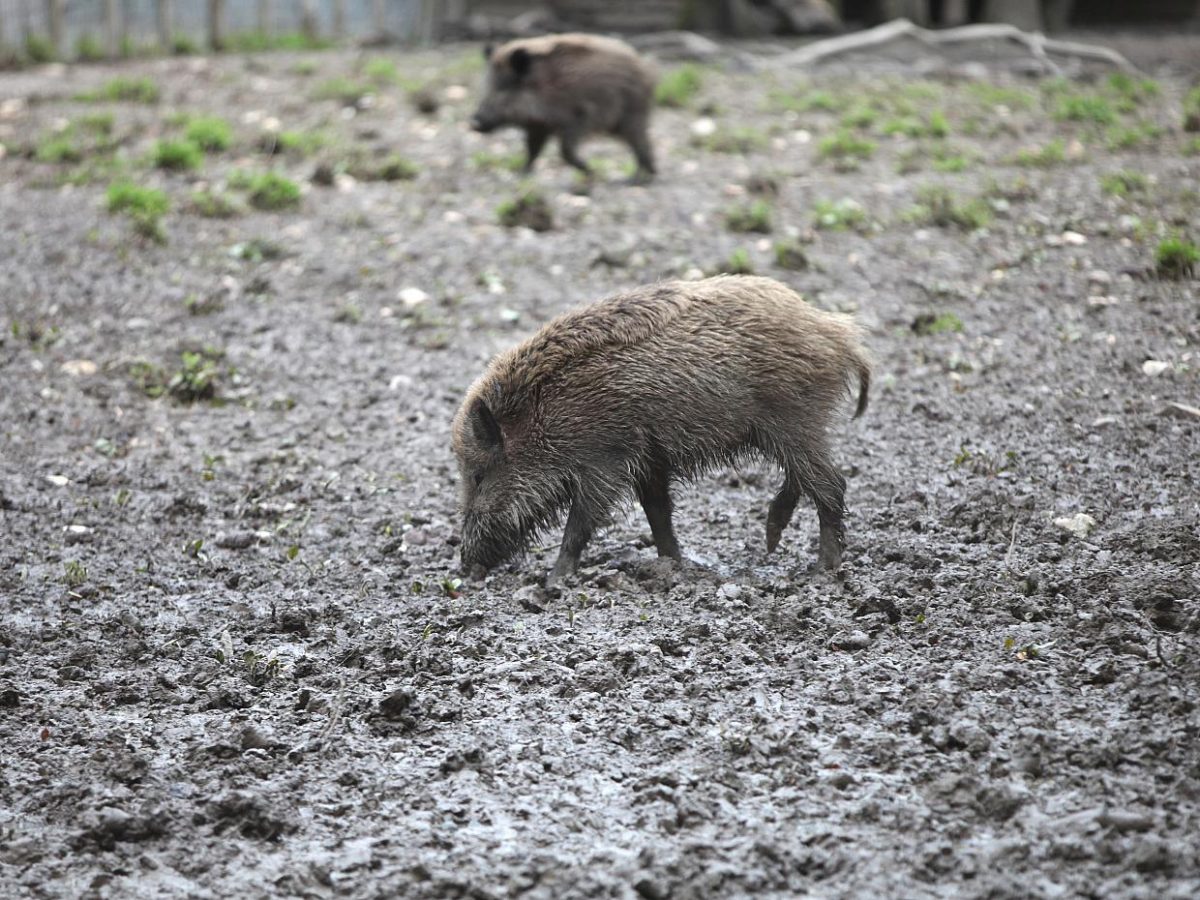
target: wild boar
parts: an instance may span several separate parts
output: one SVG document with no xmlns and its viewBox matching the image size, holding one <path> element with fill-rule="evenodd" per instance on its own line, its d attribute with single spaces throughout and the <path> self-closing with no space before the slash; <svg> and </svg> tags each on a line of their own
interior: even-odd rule
<svg viewBox="0 0 1200 900">
<path fill-rule="evenodd" d="M 557 136 L 564 161 L 590 176 L 590 169 L 577 152 L 582 139 L 593 134 L 610 134 L 630 145 L 639 166 L 634 180 L 649 181 L 657 170 L 647 132 L 656 80 L 652 69 L 629 45 L 619 40 L 583 34 L 563 34 L 516 40 L 483 52 L 489 64 L 487 92 L 471 121 L 472 128 L 486 134 L 501 126 L 518 126 L 525 130 L 527 157 L 524 168 L 530 171 L 550 136 Z"/>
<path fill-rule="evenodd" d="M 766 520 L 766 547 L 774 551 L 802 493 L 815 500 L 820 524 L 819 564 L 837 569 L 842 559 L 845 481 L 830 457 L 828 430 L 837 406 L 858 383 L 856 418 L 867 406 L 870 366 L 851 318 L 815 309 L 785 285 L 764 277 L 720 276 L 700 281 L 660 283 L 623 293 L 554 319 L 527 341 L 493 359 L 482 376 L 469 389 L 452 425 L 452 442 L 460 473 L 462 517 L 461 557 L 464 570 L 493 567 L 526 548 L 532 536 L 569 508 L 561 548 L 549 582 L 576 571 L 582 550 L 617 502 L 635 495 L 643 506 L 659 556 L 681 559 L 672 523 L 671 483 L 696 478 L 712 468 L 757 455 L 780 464 L 784 483 L 770 504 Z"/>
</svg>

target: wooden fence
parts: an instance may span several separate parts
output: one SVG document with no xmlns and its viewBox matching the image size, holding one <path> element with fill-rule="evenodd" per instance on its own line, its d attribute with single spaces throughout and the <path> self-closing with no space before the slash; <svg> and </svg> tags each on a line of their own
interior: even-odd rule
<svg viewBox="0 0 1200 900">
<path fill-rule="evenodd" d="M 259 0 L 0 0 L 0 48 L 35 60 L 113 58 L 147 52 L 165 52 L 317 46 L 345 41 L 426 42 L 437 40 L 448 17 L 461 15 L 462 0 Z"/>
</svg>

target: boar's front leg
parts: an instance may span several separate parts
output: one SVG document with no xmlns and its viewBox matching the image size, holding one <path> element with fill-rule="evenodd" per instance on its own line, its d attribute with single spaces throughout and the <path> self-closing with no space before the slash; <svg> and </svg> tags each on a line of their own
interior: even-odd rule
<svg viewBox="0 0 1200 900">
<path fill-rule="evenodd" d="M 532 171 L 534 164 L 544 148 L 550 135 L 550 131 L 544 127 L 535 125 L 526 127 L 525 136 L 527 155 L 523 170 L 527 174 Z"/>
<path fill-rule="evenodd" d="M 591 177 L 592 173 L 588 166 L 579 155 L 578 150 L 582 135 L 580 131 L 573 127 L 562 131 L 559 136 L 560 152 L 564 161 L 582 172 L 586 176 Z"/>
<path fill-rule="evenodd" d="M 639 483 L 637 489 L 639 499 L 647 517 L 659 556 L 672 558 L 678 561 L 682 560 L 680 549 L 673 529 L 672 518 L 672 502 L 670 494 L 670 477 L 665 470 L 659 469 L 645 476 Z"/>
<path fill-rule="evenodd" d="M 582 551 L 590 539 L 596 526 L 597 518 L 594 514 L 592 505 L 579 498 L 574 498 L 566 523 L 560 551 L 555 564 L 547 580 L 547 586 L 553 586 L 564 576 L 575 573 L 578 569 Z"/>
</svg>

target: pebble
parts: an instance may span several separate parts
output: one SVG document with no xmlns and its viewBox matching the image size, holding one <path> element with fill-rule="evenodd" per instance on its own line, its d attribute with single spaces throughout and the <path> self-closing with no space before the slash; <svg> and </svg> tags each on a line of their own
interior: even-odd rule
<svg viewBox="0 0 1200 900">
<path fill-rule="evenodd" d="M 1053 524 L 1058 528 L 1080 538 L 1086 538 L 1096 526 L 1096 520 L 1091 516 L 1085 513 L 1078 513 L 1072 516 L 1060 517 L 1055 519 Z"/>
<path fill-rule="evenodd" d="M 870 645 L 870 638 L 863 630 L 853 630 L 849 632 L 840 634 L 831 643 L 835 648 L 848 651 L 853 651 L 865 649 Z"/>
<path fill-rule="evenodd" d="M 1148 359 L 1142 365 L 1142 370 L 1145 375 L 1149 377 L 1157 377 L 1161 375 L 1170 368 L 1170 363 L 1162 360 Z"/>
<path fill-rule="evenodd" d="M 406 308 L 414 308 L 429 301 L 429 295 L 424 291 L 419 288 L 413 287 L 405 287 L 399 291 L 398 298 Z"/>
<path fill-rule="evenodd" d="M 1090 284 L 1101 285 L 1107 285 L 1112 284 L 1113 278 L 1111 274 L 1103 270 L 1093 270 L 1088 273 L 1087 279 Z"/>
<path fill-rule="evenodd" d="M 256 542 L 257 536 L 255 532 L 251 531 L 239 531 L 228 533 L 219 533 L 214 542 L 218 548 L 239 550 L 248 548 Z"/>
<path fill-rule="evenodd" d="M 90 542 L 94 534 L 93 529 L 87 526 L 75 524 L 64 527 L 64 544 L 71 545 Z"/>
<path fill-rule="evenodd" d="M 68 477 L 58 474 L 46 475 L 46 479 L 49 483 L 57 487 L 63 487 L 69 484 L 71 481 Z"/>
</svg>

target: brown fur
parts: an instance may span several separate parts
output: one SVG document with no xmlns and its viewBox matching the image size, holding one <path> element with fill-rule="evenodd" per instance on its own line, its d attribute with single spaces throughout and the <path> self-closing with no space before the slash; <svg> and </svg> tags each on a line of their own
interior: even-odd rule
<svg viewBox="0 0 1200 900">
<path fill-rule="evenodd" d="M 639 177 L 646 181 L 656 170 L 647 131 L 656 79 L 651 68 L 630 46 L 618 40 L 583 34 L 562 34 L 510 41 L 493 51 L 484 50 L 489 62 L 488 91 L 471 121 L 474 128 L 485 133 L 507 124 L 525 129 L 527 153 L 526 172 L 531 169 L 549 137 L 557 136 L 564 161 L 590 175 L 589 167 L 578 155 L 578 145 L 591 134 L 609 134 L 629 144 L 637 160 Z"/>
<path fill-rule="evenodd" d="M 496 565 L 524 548 L 531 537 L 569 507 L 563 545 L 551 579 L 575 570 L 584 545 L 615 504 L 632 493 L 642 501 L 660 556 L 681 557 L 671 523 L 670 484 L 748 455 L 760 455 L 781 464 L 784 484 L 769 507 L 766 548 L 774 550 L 802 492 L 816 500 L 821 526 L 820 563 L 835 568 L 841 563 L 844 481 L 830 458 L 826 428 L 854 381 L 859 389 L 856 417 L 866 409 L 870 369 L 851 319 L 815 309 L 781 283 L 762 277 L 723 276 L 696 282 L 666 282 L 620 294 L 551 321 L 529 340 L 495 358 L 469 391 L 453 423 L 453 448 L 458 460 L 462 486 L 464 567 Z"/>
</svg>

